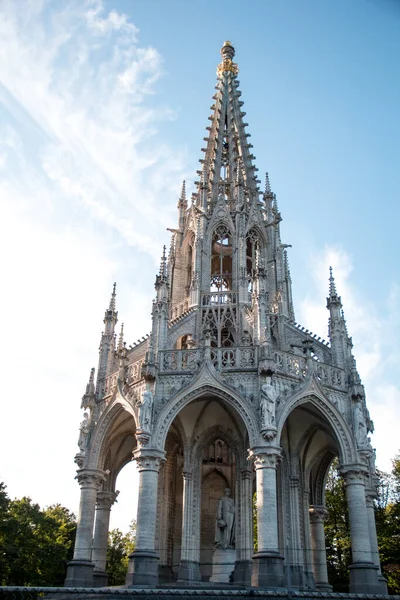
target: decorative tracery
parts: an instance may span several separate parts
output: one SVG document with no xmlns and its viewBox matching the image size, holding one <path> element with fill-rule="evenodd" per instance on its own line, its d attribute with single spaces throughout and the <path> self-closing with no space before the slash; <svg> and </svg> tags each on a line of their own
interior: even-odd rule
<svg viewBox="0 0 400 600">
<path fill-rule="evenodd" d="M 212 238 L 211 257 L 211 281 L 210 290 L 213 291 L 220 292 L 227 291 L 232 289 L 232 238 L 229 229 L 224 225 L 220 225 L 215 230 Z"/>
</svg>

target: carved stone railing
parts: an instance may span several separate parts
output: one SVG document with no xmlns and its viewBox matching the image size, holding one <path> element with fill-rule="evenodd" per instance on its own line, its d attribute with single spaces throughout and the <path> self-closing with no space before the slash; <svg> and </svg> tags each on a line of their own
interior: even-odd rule
<svg viewBox="0 0 400 600">
<path fill-rule="evenodd" d="M 276 368 L 277 372 L 299 379 L 305 378 L 308 372 L 307 358 L 282 351 L 278 351 L 273 354 L 273 359 L 276 364 Z M 316 361 L 313 364 L 317 376 L 322 385 L 330 386 L 335 388 L 346 389 L 346 374 L 344 370 Z"/>
<path fill-rule="evenodd" d="M 230 304 L 236 304 L 237 300 L 237 296 L 236 292 L 223 291 L 221 292 L 213 292 L 207 293 L 202 295 L 202 306 L 214 306 Z"/>
<path fill-rule="evenodd" d="M 237 370 L 256 369 L 258 364 L 258 347 L 242 346 L 244 347 L 215 348 L 211 348 L 211 360 L 214 366 L 218 370 Z M 177 372 L 194 372 L 199 368 L 204 359 L 204 349 L 193 349 L 189 350 L 177 350 L 161 351 L 159 367 L 161 374 Z"/>
</svg>

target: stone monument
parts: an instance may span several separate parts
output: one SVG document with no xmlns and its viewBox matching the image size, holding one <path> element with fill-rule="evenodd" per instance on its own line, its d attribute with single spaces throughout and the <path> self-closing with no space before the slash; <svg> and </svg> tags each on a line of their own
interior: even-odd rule
<svg viewBox="0 0 400 600">
<path fill-rule="evenodd" d="M 215 547 L 212 560 L 212 574 L 210 581 L 214 582 L 225 583 L 232 581 L 236 558 L 235 541 L 235 505 L 231 495 L 231 489 L 225 488 L 225 494 L 218 499 L 216 515 L 215 534 Z"/>
</svg>

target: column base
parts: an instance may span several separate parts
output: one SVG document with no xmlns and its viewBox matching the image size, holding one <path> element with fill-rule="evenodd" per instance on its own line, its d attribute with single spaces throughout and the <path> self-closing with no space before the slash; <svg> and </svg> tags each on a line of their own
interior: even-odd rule
<svg viewBox="0 0 400 600">
<path fill-rule="evenodd" d="M 78 560 L 73 560 L 68 563 L 67 570 L 66 578 L 64 583 L 64 587 L 93 587 L 93 574 L 94 564 L 90 561 L 80 560 L 76 559 Z"/>
<path fill-rule="evenodd" d="M 327 582 L 317 582 L 316 584 L 316 588 L 318 591 L 327 592 L 332 592 L 333 589 L 331 585 Z"/>
<path fill-rule="evenodd" d="M 98 569 L 94 568 L 93 573 L 93 587 L 107 587 L 108 585 L 108 575 L 105 571 Z"/>
<path fill-rule="evenodd" d="M 378 575 L 378 580 L 380 584 L 383 591 L 379 592 L 385 595 L 388 595 L 387 581 L 385 577 L 381 574 Z"/>
<path fill-rule="evenodd" d="M 199 563 L 195 561 L 181 560 L 178 571 L 178 582 L 185 582 L 200 581 L 202 580 L 201 575 Z"/>
<path fill-rule="evenodd" d="M 306 569 L 304 573 L 305 577 L 305 580 L 306 590 L 316 590 L 316 587 L 314 575 L 312 571 L 307 571 Z"/>
<path fill-rule="evenodd" d="M 383 589 L 382 582 L 379 581 L 378 576 L 378 567 L 372 563 L 355 563 L 349 566 L 350 578 L 350 582 L 349 589 L 350 593 L 358 593 L 381 594 Z"/>
<path fill-rule="evenodd" d="M 174 575 L 171 567 L 167 565 L 163 564 L 164 565 L 159 565 L 158 570 L 158 572 L 159 584 L 163 584 L 173 582 L 174 580 Z"/>
<path fill-rule="evenodd" d="M 284 568 L 285 580 L 285 584 L 288 589 L 301 590 L 307 590 L 306 576 L 303 565 L 294 564 L 290 564 L 289 567 L 285 565 Z"/>
<path fill-rule="evenodd" d="M 249 587 L 251 586 L 252 562 L 251 560 L 242 560 L 237 562 L 236 560 L 233 575 L 233 583 L 244 586 Z"/>
<path fill-rule="evenodd" d="M 158 566 L 159 558 L 157 552 L 148 551 L 134 550 L 132 554 L 129 557 L 128 570 L 126 578 L 126 585 L 129 587 L 152 588 L 157 587 L 158 581 Z"/>
<path fill-rule="evenodd" d="M 252 587 L 271 588 L 285 588 L 283 565 L 284 557 L 277 552 L 265 552 L 258 552 L 253 557 L 253 565 L 251 583 Z"/>
</svg>

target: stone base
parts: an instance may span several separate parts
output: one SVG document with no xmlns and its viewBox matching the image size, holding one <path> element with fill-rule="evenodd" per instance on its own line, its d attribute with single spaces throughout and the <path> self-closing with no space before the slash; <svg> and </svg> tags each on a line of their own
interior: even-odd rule
<svg viewBox="0 0 400 600">
<path fill-rule="evenodd" d="M 108 585 L 108 575 L 105 571 L 98 569 L 94 568 L 93 573 L 93 587 L 107 587 Z"/>
<path fill-rule="evenodd" d="M 378 567 L 372 563 L 355 563 L 349 566 L 350 578 L 349 592 L 352 593 L 380 594 L 384 593 L 382 583 L 378 578 Z"/>
<path fill-rule="evenodd" d="M 65 587 L 93 587 L 93 573 L 94 565 L 91 561 L 77 560 L 73 560 L 68 563 L 67 570 L 66 578 L 64 584 Z"/>
<path fill-rule="evenodd" d="M 152 588 L 157 587 L 158 581 L 158 566 L 159 558 L 156 552 L 135 550 L 129 557 L 128 570 L 126 578 L 126 585 L 129 587 Z"/>
<path fill-rule="evenodd" d="M 201 581 L 201 575 L 199 563 L 194 561 L 185 560 L 181 560 L 178 571 L 178 582 L 192 582 Z"/>
<path fill-rule="evenodd" d="M 216 548 L 213 553 L 212 562 L 212 575 L 209 582 L 220 583 L 232 583 L 233 579 L 233 573 L 235 568 L 236 556 L 236 549 L 228 549 Z"/>
<path fill-rule="evenodd" d="M 283 564 L 284 557 L 277 552 L 258 552 L 253 557 L 253 564 L 251 584 L 254 587 L 271 589 L 272 588 L 285 588 Z"/>
<path fill-rule="evenodd" d="M 308 589 L 305 572 L 303 566 L 295 564 L 291 564 L 288 568 L 285 564 L 284 567 L 285 585 L 287 589 L 291 589 L 303 591 Z"/>
<path fill-rule="evenodd" d="M 243 586 L 250 587 L 251 583 L 252 564 L 252 560 L 244 560 L 242 561 L 236 561 L 235 564 L 233 576 L 233 580 L 234 584 Z"/>
<path fill-rule="evenodd" d="M 163 564 L 165 565 L 159 565 L 158 568 L 158 578 L 159 584 L 163 584 L 172 582 L 175 580 L 172 568 L 170 566 Z"/>
<path fill-rule="evenodd" d="M 381 586 L 381 589 L 384 590 L 380 593 L 387 595 L 388 594 L 387 581 L 383 575 L 381 574 L 379 575 L 378 576 L 378 580 Z"/>
<path fill-rule="evenodd" d="M 323 582 L 317 582 L 316 584 L 316 588 L 318 591 L 325 592 L 332 592 L 332 587 L 329 583 Z"/>
</svg>

